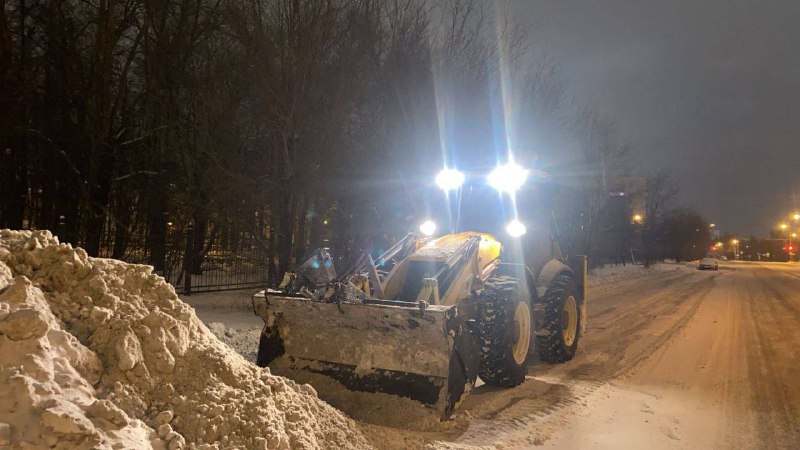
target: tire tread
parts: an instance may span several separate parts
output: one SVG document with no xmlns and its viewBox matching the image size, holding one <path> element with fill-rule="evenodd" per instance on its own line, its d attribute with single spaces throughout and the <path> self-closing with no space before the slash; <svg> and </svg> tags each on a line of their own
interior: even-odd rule
<svg viewBox="0 0 800 450">
<path fill-rule="evenodd" d="M 574 356 L 580 336 L 581 305 L 578 301 L 577 335 L 572 347 L 567 347 L 563 341 L 562 326 L 562 314 L 564 302 L 569 295 L 577 296 L 577 290 L 574 280 L 566 275 L 560 275 L 554 280 L 552 285 L 543 298 L 537 304 L 534 310 L 545 315 L 540 329 L 536 330 L 536 346 L 537 354 L 540 360 L 551 363 L 562 363 L 571 360 Z"/>
<path fill-rule="evenodd" d="M 509 387 L 518 385 L 523 381 L 527 372 L 527 364 L 519 365 L 513 359 L 513 317 L 518 283 L 516 279 L 509 277 L 496 277 L 488 280 L 482 293 L 478 308 L 478 331 L 481 348 L 481 361 L 479 373 L 480 378 L 488 385 L 503 387 Z"/>
</svg>

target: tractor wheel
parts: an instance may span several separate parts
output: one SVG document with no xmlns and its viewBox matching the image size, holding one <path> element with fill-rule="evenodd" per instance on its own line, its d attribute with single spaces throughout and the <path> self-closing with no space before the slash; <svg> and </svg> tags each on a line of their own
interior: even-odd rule
<svg viewBox="0 0 800 450">
<path fill-rule="evenodd" d="M 580 332 L 580 308 L 579 297 L 576 284 L 571 277 L 563 275 L 556 278 L 542 300 L 534 306 L 535 314 L 540 314 L 542 318 L 536 331 L 536 348 L 540 359 L 545 362 L 560 363 L 568 361 L 573 358 L 577 348 Z"/>
<path fill-rule="evenodd" d="M 504 387 L 516 386 L 523 381 L 527 372 L 528 355 L 532 339 L 532 317 L 528 299 L 523 298 L 516 279 L 508 277 L 498 277 L 487 280 L 479 302 L 477 325 L 480 339 L 481 353 L 479 376 L 488 385 Z"/>
</svg>

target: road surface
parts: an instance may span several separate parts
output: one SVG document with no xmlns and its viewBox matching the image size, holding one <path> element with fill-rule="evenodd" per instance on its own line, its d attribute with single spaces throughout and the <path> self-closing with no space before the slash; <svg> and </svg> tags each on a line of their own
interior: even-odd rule
<svg viewBox="0 0 800 450">
<path fill-rule="evenodd" d="M 364 431 L 378 448 L 478 448 L 617 449 L 800 448 L 800 264 L 756 263 L 726 263 L 717 271 L 698 271 L 684 265 L 673 270 L 652 270 L 596 284 L 589 289 L 589 332 L 580 340 L 578 354 L 571 362 L 559 365 L 532 364 L 527 381 L 517 388 L 501 390 L 482 386 L 475 389 L 453 420 L 423 431 L 363 424 Z"/>
<path fill-rule="evenodd" d="M 644 275 L 605 283 L 590 288 L 589 329 L 574 360 L 563 365 L 532 365 L 526 383 L 511 390 L 476 389 L 460 412 L 466 425 L 441 432 L 415 433 L 384 429 L 384 439 L 375 442 L 380 446 L 430 445 L 441 448 L 491 448 L 618 449 L 799 448 L 800 436 L 800 265 L 769 263 L 725 263 L 718 272 L 690 270 L 658 271 Z"/>
</svg>

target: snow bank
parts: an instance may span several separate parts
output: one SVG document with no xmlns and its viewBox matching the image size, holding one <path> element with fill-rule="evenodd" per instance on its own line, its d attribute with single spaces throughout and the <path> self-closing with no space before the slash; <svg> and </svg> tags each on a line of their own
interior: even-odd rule
<svg viewBox="0 0 800 450">
<path fill-rule="evenodd" d="M 629 279 L 657 272 L 667 272 L 681 270 L 686 270 L 690 263 L 663 262 L 654 264 L 647 269 L 642 265 L 638 264 L 614 265 L 608 265 L 598 268 L 590 269 L 588 283 L 589 286 L 596 286 L 622 280 Z"/>
<path fill-rule="evenodd" d="M 85 251 L 61 244 L 47 231 L 22 232 L 4 230 L 0 232 L 0 425 L 0 447 L 111 448 L 361 448 L 369 446 L 350 419 L 317 398 L 314 389 L 274 375 L 251 364 L 215 338 L 196 316 L 192 308 L 179 300 L 171 286 L 145 266 L 87 257 Z"/>
<path fill-rule="evenodd" d="M 229 346 L 248 361 L 255 364 L 256 362 L 259 342 L 263 326 L 253 327 L 242 329 L 230 328 L 221 322 L 211 322 L 206 324 L 210 331 L 222 342 Z"/>
</svg>

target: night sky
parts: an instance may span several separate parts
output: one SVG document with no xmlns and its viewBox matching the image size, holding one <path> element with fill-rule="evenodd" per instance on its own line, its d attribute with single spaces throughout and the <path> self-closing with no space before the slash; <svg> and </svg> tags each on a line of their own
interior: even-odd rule
<svg viewBox="0 0 800 450">
<path fill-rule="evenodd" d="M 644 169 L 666 168 L 675 176 L 681 187 L 680 202 L 694 207 L 724 231 L 764 236 L 795 207 L 800 207 L 800 81 L 800 0 L 727 1 L 723 0 L 689 1 L 664 0 L 630 1 L 519 0 L 511 3 L 521 24 L 530 25 L 533 36 L 559 66 L 575 96 L 594 102 L 634 144 Z"/>
</svg>

